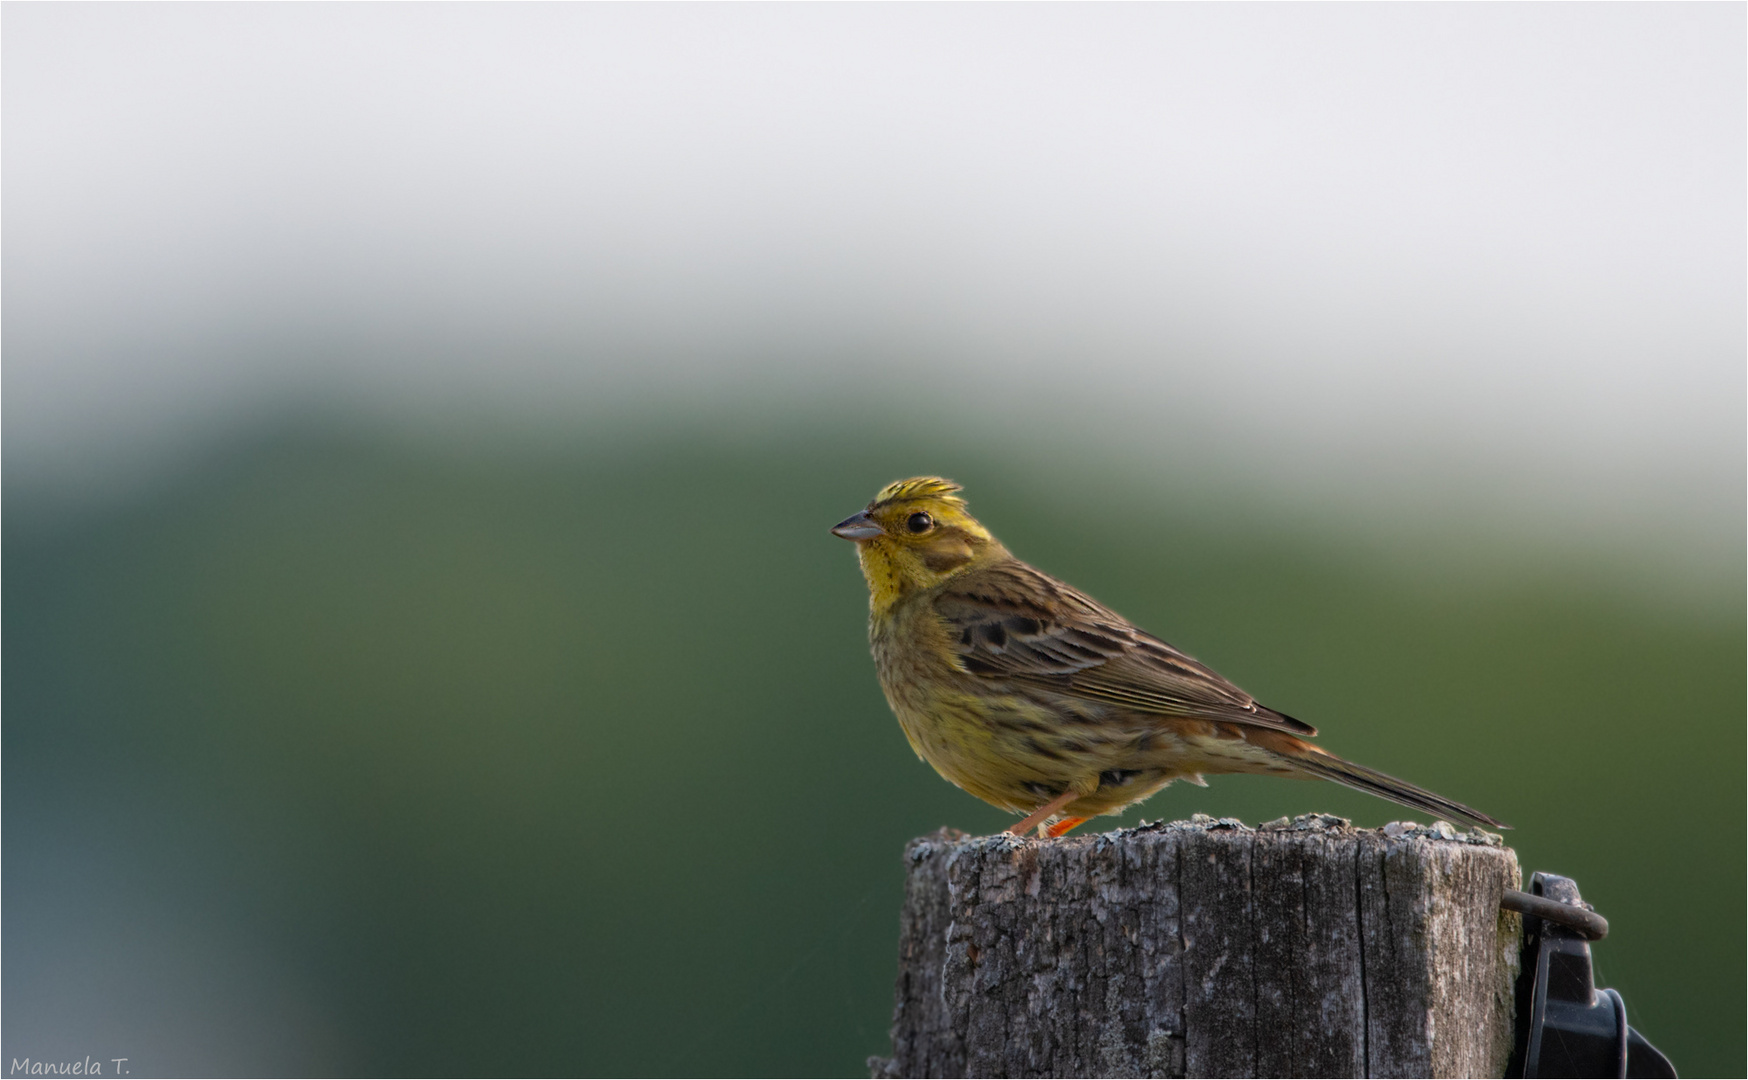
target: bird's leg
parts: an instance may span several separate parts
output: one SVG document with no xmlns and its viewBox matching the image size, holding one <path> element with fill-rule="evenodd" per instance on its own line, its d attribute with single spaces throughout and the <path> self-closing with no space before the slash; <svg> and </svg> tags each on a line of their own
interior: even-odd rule
<svg viewBox="0 0 1748 1080">
<path fill-rule="evenodd" d="M 1029 830 L 1053 815 L 1071 802 L 1081 797 L 1083 793 L 1071 787 L 1063 793 L 1042 806 L 1020 822 L 1006 830 L 1007 833 L 1021 837 Z"/>
<path fill-rule="evenodd" d="M 1055 838 L 1063 836 L 1089 819 L 1084 817 L 1067 817 L 1047 826 L 1040 826 L 1048 838 Z"/>
</svg>

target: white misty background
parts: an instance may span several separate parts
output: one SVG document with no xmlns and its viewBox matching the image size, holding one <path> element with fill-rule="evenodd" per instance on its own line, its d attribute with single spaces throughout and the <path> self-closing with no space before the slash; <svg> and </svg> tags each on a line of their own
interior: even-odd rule
<svg viewBox="0 0 1748 1080">
<path fill-rule="evenodd" d="M 1187 471 L 1304 500 L 1393 514 L 1469 515 L 1570 536 L 1614 536 L 1673 561 L 1739 559 L 1744 501 L 1744 13 L 1740 5 L 1080 6 L 13 6 L 4 13 L 5 445 L 8 478 L 39 490 L 124 492 L 287 403 L 441 430 L 458 412 L 550 429 L 629 409 L 655 428 L 706 408 L 810 417 L 936 410 L 1029 446 L 1088 445 L 1139 473 Z"/>
</svg>

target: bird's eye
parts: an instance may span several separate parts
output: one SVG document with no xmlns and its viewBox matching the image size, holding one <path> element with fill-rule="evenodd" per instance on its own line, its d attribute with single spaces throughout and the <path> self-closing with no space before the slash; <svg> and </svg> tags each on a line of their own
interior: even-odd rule
<svg viewBox="0 0 1748 1080">
<path fill-rule="evenodd" d="M 907 526 L 912 533 L 920 534 L 926 532 L 933 527 L 934 523 L 932 516 L 925 512 L 916 512 L 908 517 Z"/>
</svg>

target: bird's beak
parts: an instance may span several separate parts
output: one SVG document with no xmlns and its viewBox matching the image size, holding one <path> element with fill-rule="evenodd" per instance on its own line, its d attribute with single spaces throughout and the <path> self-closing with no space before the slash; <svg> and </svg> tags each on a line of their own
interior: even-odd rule
<svg viewBox="0 0 1748 1080">
<path fill-rule="evenodd" d="M 842 538 L 857 541 L 866 540 L 883 534 L 885 530 L 864 511 L 856 514 L 839 523 L 830 530 L 833 534 Z"/>
</svg>

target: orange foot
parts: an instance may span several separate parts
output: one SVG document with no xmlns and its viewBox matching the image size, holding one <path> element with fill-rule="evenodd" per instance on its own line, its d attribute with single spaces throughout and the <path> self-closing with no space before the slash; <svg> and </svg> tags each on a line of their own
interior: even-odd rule
<svg viewBox="0 0 1748 1080">
<path fill-rule="evenodd" d="M 1005 830 L 1010 835 L 1023 836 L 1035 826 L 1043 828 L 1042 824 L 1071 802 L 1081 797 L 1079 792 L 1070 788 L 1038 809 L 1018 823 Z"/>
<path fill-rule="evenodd" d="M 1055 838 L 1063 836 L 1089 819 L 1082 817 L 1066 817 L 1044 828 L 1045 835 L 1050 838 Z"/>
</svg>

